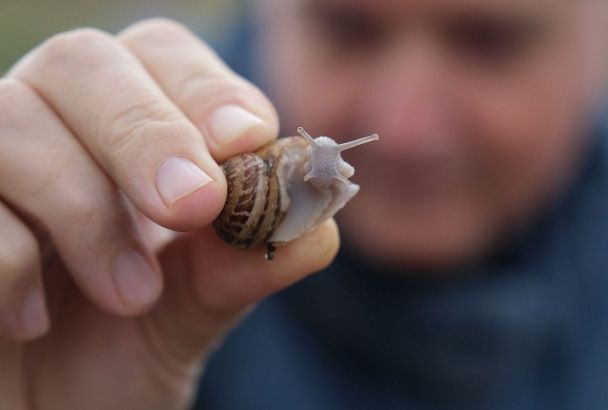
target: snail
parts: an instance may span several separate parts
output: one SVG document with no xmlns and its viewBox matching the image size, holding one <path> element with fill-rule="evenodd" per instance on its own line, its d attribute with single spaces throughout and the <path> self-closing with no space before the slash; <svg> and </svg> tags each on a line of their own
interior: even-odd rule
<svg viewBox="0 0 608 410">
<path fill-rule="evenodd" d="M 340 144 L 325 135 L 313 139 L 303 128 L 298 127 L 299 136 L 286 137 L 264 146 L 255 152 L 237 155 L 224 162 L 222 168 L 227 180 L 228 190 L 226 203 L 213 225 L 220 238 L 229 244 L 241 248 L 250 248 L 266 244 L 267 248 L 266 259 L 272 260 L 277 246 L 295 239 L 331 217 L 349 201 L 359 191 L 359 186 L 348 180 L 354 173 L 354 168 L 342 159 L 340 152 L 380 138 L 376 134 Z"/>
</svg>

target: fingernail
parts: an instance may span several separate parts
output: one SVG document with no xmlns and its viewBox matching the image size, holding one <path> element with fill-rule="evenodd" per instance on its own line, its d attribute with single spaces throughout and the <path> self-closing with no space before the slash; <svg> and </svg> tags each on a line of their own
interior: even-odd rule
<svg viewBox="0 0 608 410">
<path fill-rule="evenodd" d="M 42 289 L 36 287 L 26 298 L 23 303 L 21 317 L 22 332 L 27 336 L 32 337 L 40 334 L 44 332 L 48 326 L 49 321 L 45 307 L 44 299 Z"/>
<path fill-rule="evenodd" d="M 209 127 L 212 137 L 217 144 L 223 144 L 232 140 L 242 135 L 251 128 L 264 122 L 261 118 L 257 116 L 237 105 L 226 105 L 217 109 L 211 116 L 209 122 Z"/>
<path fill-rule="evenodd" d="M 158 170 L 156 183 L 158 191 L 166 206 L 169 207 L 179 199 L 197 190 L 213 180 L 201 169 L 191 161 L 180 157 L 172 157 L 165 161 Z"/>
<path fill-rule="evenodd" d="M 147 306 L 154 302 L 160 293 L 162 285 L 159 276 L 155 273 L 142 254 L 136 251 L 126 251 L 118 255 L 114 262 L 113 271 L 114 281 L 120 295 L 125 303 L 132 308 L 139 308 Z"/>
</svg>

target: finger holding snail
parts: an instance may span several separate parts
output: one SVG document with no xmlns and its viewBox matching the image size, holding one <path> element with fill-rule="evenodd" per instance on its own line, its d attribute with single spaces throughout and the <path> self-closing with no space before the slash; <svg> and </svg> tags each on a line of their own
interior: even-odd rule
<svg viewBox="0 0 608 410">
<path fill-rule="evenodd" d="M 217 55 L 213 50 L 186 27 L 174 21 L 157 18 L 136 23 L 119 34 L 118 38 L 139 60 L 168 96 L 185 114 L 201 133 L 211 154 L 216 161 L 221 162 L 236 154 L 254 151 L 277 137 L 278 129 L 278 120 L 276 112 L 268 98 L 255 86 L 232 71 Z"/>
</svg>

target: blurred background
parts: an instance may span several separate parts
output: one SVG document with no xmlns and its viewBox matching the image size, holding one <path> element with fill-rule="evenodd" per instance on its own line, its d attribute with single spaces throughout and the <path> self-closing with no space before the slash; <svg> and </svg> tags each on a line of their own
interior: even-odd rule
<svg viewBox="0 0 608 410">
<path fill-rule="evenodd" d="M 229 32 L 228 28 L 237 18 L 242 9 L 242 0 L 184 0 L 180 1 L 154 0 L 116 0 L 106 1 L 84 0 L 0 0 L 0 74 L 10 68 L 19 57 L 51 35 L 63 31 L 86 26 L 99 28 L 111 32 L 116 32 L 133 22 L 141 19 L 160 16 L 175 19 L 187 25 L 210 42 L 221 41 L 223 35 Z"/>
</svg>

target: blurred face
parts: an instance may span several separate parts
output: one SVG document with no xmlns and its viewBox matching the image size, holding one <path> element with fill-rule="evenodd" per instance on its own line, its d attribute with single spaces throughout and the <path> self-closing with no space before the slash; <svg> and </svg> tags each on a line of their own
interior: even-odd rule
<svg viewBox="0 0 608 410">
<path fill-rule="evenodd" d="M 340 226 L 349 243 L 374 261 L 385 264 L 437 268 L 469 263 L 482 256 L 516 228 L 522 226 L 566 186 L 585 147 L 584 130 L 603 83 L 605 48 L 605 0 L 269 0 L 261 7 L 262 51 L 260 62 L 271 94 L 282 112 L 283 129 L 289 132 L 301 124 L 312 134 L 330 136 L 340 141 L 378 132 L 381 140 L 345 153 L 344 158 L 356 167 L 355 181 L 362 186 L 359 194 L 339 215 Z"/>
</svg>

